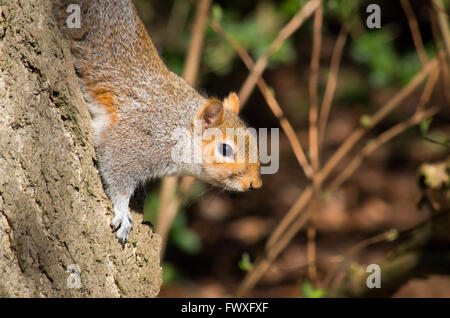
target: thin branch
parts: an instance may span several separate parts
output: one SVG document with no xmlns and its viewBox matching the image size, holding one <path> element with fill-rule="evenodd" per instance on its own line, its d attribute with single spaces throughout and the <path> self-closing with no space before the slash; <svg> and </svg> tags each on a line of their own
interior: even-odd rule
<svg viewBox="0 0 450 318">
<path fill-rule="evenodd" d="M 287 24 L 278 34 L 276 38 L 257 61 L 251 71 L 239 92 L 239 96 L 241 107 L 246 103 L 255 86 L 268 64 L 270 57 L 278 51 L 283 44 L 293 33 L 299 29 L 305 20 L 313 14 L 321 2 L 321 0 L 310 0 Z"/>
<path fill-rule="evenodd" d="M 317 274 L 316 255 L 317 251 L 316 240 L 316 235 L 317 231 L 314 225 L 311 221 L 313 214 L 315 208 L 312 207 L 309 214 L 309 223 L 306 231 L 307 237 L 307 242 L 306 251 L 308 267 L 308 276 L 311 282 L 317 282 Z M 315 206 L 316 198 L 311 202 L 311 206 Z"/>
<path fill-rule="evenodd" d="M 252 289 L 261 278 L 276 258 L 286 247 L 290 242 L 304 226 L 310 216 L 308 209 L 306 213 L 300 214 L 308 203 L 309 203 L 312 197 L 312 189 L 309 187 L 304 190 L 302 194 L 286 215 L 291 219 L 284 231 L 277 237 L 270 237 L 268 243 L 273 242 L 271 245 L 266 245 L 265 254 L 254 264 L 252 271 L 248 273 L 238 290 L 237 295 L 240 296 L 246 295 L 250 289 Z M 417 113 L 409 120 L 394 127 L 382 134 L 376 142 L 372 144 L 363 159 L 371 153 L 378 147 L 382 145 L 405 130 L 405 129 L 414 125 L 424 118 L 427 118 L 437 113 L 438 107 L 433 107 L 422 113 Z M 280 231 L 280 225 L 285 224 L 286 216 L 277 228 L 274 234 Z M 358 166 L 352 166 L 353 173 Z M 341 183 L 347 179 L 341 178 Z M 272 239 L 277 238 L 277 240 Z"/>
<path fill-rule="evenodd" d="M 448 56 L 448 57 L 450 61 L 450 29 L 446 13 L 445 12 L 442 0 L 432 0 L 433 5 L 436 11 L 439 25 L 441 31 L 442 37 L 444 41 Z"/>
<path fill-rule="evenodd" d="M 266 84 L 261 78 L 258 78 L 257 83 L 269 106 L 275 115 L 280 121 L 280 125 L 285 132 L 291 144 L 297 159 L 308 177 L 312 177 L 312 170 L 307 160 L 300 143 L 296 135 L 294 130 L 288 121 L 284 116 L 281 108 Z M 298 28 L 299 28 L 303 21 L 309 15 L 308 10 L 308 3 L 300 13 L 304 13 L 305 17 L 302 15 L 294 17 L 283 30 L 281 30 L 277 38 L 268 49 L 269 54 L 267 56 L 269 57 L 276 52 L 288 36 L 290 36 L 289 32 L 293 32 Z M 224 37 L 227 41 L 238 53 L 248 68 L 250 69 L 254 67 L 254 63 L 246 51 L 229 35 L 225 31 L 217 22 L 212 22 L 211 25 L 216 31 Z M 170 204 L 167 209 L 169 216 L 173 215 L 172 222 L 184 195 L 192 182 L 192 179 L 183 178 L 181 191 L 175 198 L 174 203 Z M 243 104 L 241 99 L 241 105 Z"/>
<path fill-rule="evenodd" d="M 313 188 L 307 187 L 274 231 L 268 240 L 264 255 L 256 263 L 252 270 L 248 273 L 238 289 L 238 295 L 245 295 L 259 280 L 273 261 L 296 235 L 300 229 L 304 226 L 310 215 L 309 210 L 306 213 L 300 214 L 313 197 Z M 401 90 L 377 112 L 373 116 L 368 128 L 371 128 L 401 104 L 422 82 L 427 75 L 439 66 L 435 58 L 433 59 Z M 319 173 L 320 179 L 317 180 L 321 185 L 338 164 L 361 138 L 365 135 L 366 129 L 360 129 L 356 130 L 336 152 Z M 426 113 L 437 111 L 434 109 L 430 109 Z M 414 118 L 420 117 L 416 114 Z"/>
<path fill-rule="evenodd" d="M 332 192 L 338 189 L 345 181 L 349 179 L 360 166 L 365 158 L 366 158 L 382 145 L 383 145 L 396 136 L 403 132 L 407 129 L 418 124 L 422 120 L 430 117 L 434 115 L 439 111 L 439 107 L 434 107 L 424 111 L 415 113 L 412 117 L 405 121 L 397 124 L 380 135 L 371 142 L 366 145 L 359 154 L 355 156 L 351 162 L 343 169 L 330 185 L 327 191 Z"/>
<path fill-rule="evenodd" d="M 399 123 L 383 133 L 370 143 L 365 146 L 360 153 L 357 154 L 346 168 L 340 172 L 340 173 L 334 180 L 327 191 L 332 192 L 339 188 L 356 170 L 360 166 L 364 159 L 381 146 L 405 130 L 419 123 L 420 121 L 433 115 L 440 109 L 437 106 L 424 113 L 424 109 L 429 100 L 434 89 L 439 75 L 439 68 L 436 68 L 430 75 L 426 83 L 415 112 L 413 116 L 408 120 Z"/>
<path fill-rule="evenodd" d="M 312 56 L 310 66 L 309 91 L 310 100 L 309 123 L 309 147 L 312 167 L 314 171 L 318 171 L 319 167 L 318 138 L 318 129 L 317 125 L 318 119 L 318 93 L 319 77 L 320 57 L 322 38 L 321 33 L 322 29 L 323 11 L 321 3 L 314 14 L 313 41 Z"/>
<path fill-rule="evenodd" d="M 164 254 L 167 241 L 167 236 L 174 219 L 176 215 L 176 211 L 171 208 L 171 204 L 174 198 L 177 187 L 178 181 L 178 177 L 173 176 L 163 178 L 161 185 L 161 192 L 160 192 L 156 226 L 156 232 L 160 235 L 161 239 L 161 251 L 160 255 L 162 260 Z"/>
<path fill-rule="evenodd" d="M 320 57 L 322 39 L 323 7 L 321 3 L 314 13 L 313 36 L 313 44 L 311 56 L 310 70 L 309 89 L 310 102 L 309 113 L 309 147 L 312 167 L 314 171 L 314 176 L 320 167 L 318 133 L 318 116 L 319 112 L 318 107 L 319 100 L 318 93 L 319 79 Z M 316 258 L 316 230 L 311 219 L 313 217 L 316 206 L 317 197 L 320 190 L 320 185 L 316 183 L 316 178 L 313 177 L 313 188 L 314 192 L 313 197 L 309 206 L 309 216 L 307 232 L 307 259 L 309 264 L 308 271 L 308 275 L 311 281 L 315 282 L 317 278 L 317 270 L 315 262 Z"/>
<path fill-rule="evenodd" d="M 203 46 L 205 29 L 209 13 L 209 9 L 211 4 L 211 0 L 200 0 L 197 7 L 196 16 L 193 28 L 191 42 L 188 50 L 183 76 L 187 82 L 191 86 L 195 84 L 197 78 Z"/>
<path fill-rule="evenodd" d="M 246 276 L 236 292 L 237 297 L 245 296 L 256 284 L 261 278 L 276 258 L 308 220 L 309 218 L 309 213 L 304 213 L 293 223 L 291 227 L 287 229 L 283 236 L 280 239 L 272 248 L 268 249 L 266 248 L 264 255 L 258 259 L 250 272 Z M 312 196 L 312 188 L 308 188 L 302 193 L 301 197 L 291 209 L 292 210 L 295 205 L 295 210 L 301 209 L 308 203 Z"/>
<path fill-rule="evenodd" d="M 209 13 L 209 9 L 211 4 L 211 0 L 200 0 L 196 10 L 196 15 L 192 33 L 192 36 L 186 59 L 184 71 L 184 77 L 189 85 L 194 85 L 196 81 L 202 52 L 206 25 Z M 174 196 L 178 183 L 178 177 L 165 177 L 162 181 L 162 185 L 160 197 L 160 202 L 158 210 L 157 232 L 159 233 L 162 239 L 161 250 L 161 259 L 163 258 L 167 240 L 168 233 L 182 201 L 182 197 L 180 195 Z M 190 179 L 183 181 L 184 187 L 188 188 L 190 184 L 188 183 Z"/>
<path fill-rule="evenodd" d="M 419 58 L 423 67 L 428 61 L 428 58 L 424 48 L 422 39 L 420 31 L 416 17 L 414 13 L 410 4 L 409 0 L 400 0 L 401 4 L 406 16 L 407 16 L 409 26 L 415 47 Z"/>
<path fill-rule="evenodd" d="M 339 272 L 343 270 L 344 266 L 348 263 L 351 258 L 358 254 L 363 250 L 372 245 L 387 241 L 391 241 L 394 236 L 398 235 L 398 231 L 392 229 L 387 231 L 368 238 L 361 241 L 356 244 L 348 249 L 341 257 L 341 262 L 335 264 L 334 268 L 330 270 L 329 274 L 327 276 L 324 280 L 324 286 L 330 287 L 334 279 L 338 276 Z"/>
<path fill-rule="evenodd" d="M 267 103 L 272 112 L 279 121 L 281 127 L 285 133 L 292 148 L 297 160 L 304 171 L 305 175 L 309 178 L 312 178 L 313 171 L 306 157 L 300 142 L 292 126 L 285 116 L 279 104 L 262 77 L 258 79 L 257 84 Z M 210 24 L 214 31 L 224 38 L 229 45 L 234 49 L 249 70 L 251 70 L 254 66 L 254 62 L 246 50 L 241 46 L 239 42 L 235 39 L 216 21 L 211 21 Z"/>
<path fill-rule="evenodd" d="M 319 146 L 323 146 L 329 114 L 337 85 L 338 76 L 340 64 L 341 59 L 343 50 L 347 39 L 348 33 L 348 29 L 344 24 L 341 28 L 333 50 L 331 61 L 330 72 L 329 74 L 323 101 L 321 106 L 319 122 Z"/>
<path fill-rule="evenodd" d="M 168 177 L 163 180 L 161 193 L 160 204 L 160 209 L 165 206 L 164 210 L 158 211 L 157 233 L 159 233 L 161 237 L 161 259 L 163 259 L 165 251 L 167 244 L 168 234 L 170 229 L 182 203 L 195 179 L 193 177 L 187 176 L 188 177 L 183 177 L 179 183 L 179 191 L 175 195 L 174 191 L 176 190 L 178 178 L 174 177 Z M 166 194 L 164 195 L 171 194 L 164 202 L 164 206 L 162 203 L 164 193 Z"/>
<path fill-rule="evenodd" d="M 401 90 L 387 103 L 370 118 L 370 122 L 368 126 L 359 128 L 352 133 L 341 146 L 327 162 L 318 174 L 319 182 L 322 183 L 347 154 L 366 133 L 394 110 L 420 85 L 426 76 L 438 67 L 438 63 L 435 57 L 430 62 L 426 64 L 420 72 Z"/>
<path fill-rule="evenodd" d="M 372 127 L 402 103 L 421 83 L 430 72 L 437 68 L 437 64 L 435 59 L 434 59 L 428 63 L 426 67 L 411 80 L 411 82 L 400 91 L 379 110 L 372 118 L 370 128 Z M 320 177 L 319 182 L 322 183 L 359 140 L 364 136 L 367 130 L 363 128 L 359 128 L 351 135 L 350 135 L 338 150 L 334 154 L 324 167 L 319 171 L 318 176 Z M 288 212 L 271 235 L 266 245 L 266 248 L 271 248 L 290 224 L 294 221 L 297 216 L 306 204 L 306 203 L 302 201 L 303 195 L 302 195 Z M 302 202 L 301 210 L 295 207 L 298 203 Z M 312 193 L 308 193 L 309 200 Z M 377 119 L 375 122 L 373 118 Z M 307 190 L 304 191 L 306 194 Z"/>
<path fill-rule="evenodd" d="M 298 216 L 310 201 L 312 197 L 313 192 L 311 187 L 307 187 L 302 193 L 291 207 L 275 229 L 270 236 L 267 241 L 265 248 L 266 251 L 269 251 L 279 240 L 289 227 L 296 219 Z"/>
<path fill-rule="evenodd" d="M 164 40 L 166 45 L 176 43 L 179 39 L 186 24 L 190 9 L 190 2 L 183 0 L 176 0 L 172 8 L 169 19 L 167 25 L 167 36 Z"/>
<path fill-rule="evenodd" d="M 448 211 L 443 210 L 442 213 L 433 213 L 433 216 L 409 229 L 396 233 L 393 231 L 392 236 L 386 233 L 385 241 L 391 241 L 394 239 L 398 242 L 388 258 L 380 264 L 383 275 L 382 282 L 383 288 L 375 290 L 367 289 L 365 283 L 369 274 L 366 271 L 366 266 L 356 264 L 346 271 L 346 275 L 334 280 L 333 284 L 335 287 L 327 291 L 327 297 L 385 297 L 389 296 L 409 279 L 412 277 L 423 277 L 437 268 L 448 268 L 450 261 L 450 254 L 443 253 L 441 250 L 436 250 L 435 246 L 442 246 L 442 237 L 444 237 L 447 229 L 444 225 L 449 223 L 449 216 Z M 383 241 L 383 238 L 381 236 L 371 239 L 376 243 Z M 433 210 L 432 205 L 429 209 Z"/>
<path fill-rule="evenodd" d="M 436 49 L 437 54 L 442 70 L 442 75 L 443 81 L 441 81 L 442 89 L 444 93 L 444 96 L 448 104 L 450 104 L 450 84 L 449 65 L 447 60 L 445 57 L 446 55 L 444 51 L 441 47 L 440 42 L 439 29 L 436 15 L 436 11 L 429 8 L 429 15 L 431 23 L 431 27 L 433 38 L 434 45 Z"/>
<path fill-rule="evenodd" d="M 424 243 L 430 239 L 429 232 L 425 230 L 428 234 L 417 237 L 417 233 L 421 232 L 426 228 L 430 229 L 430 225 L 448 217 L 448 214 L 444 213 L 439 213 L 433 215 L 424 221 L 421 222 L 408 229 L 400 231 L 393 229 L 387 231 L 365 239 L 349 248 L 343 255 L 334 256 L 335 262 L 328 261 L 328 263 L 333 263 L 337 265 L 334 269 L 332 269 L 325 279 L 324 285 L 329 287 L 341 285 L 341 283 L 338 278 L 338 271 L 343 270 L 344 265 L 348 264 L 351 259 L 352 258 L 363 250 L 372 245 L 384 242 L 391 242 L 395 241 L 402 242 L 401 244 L 409 250 L 419 246 L 422 247 Z M 409 244 L 405 244 L 405 239 L 408 238 L 414 240 Z M 400 250 L 398 246 L 396 250 Z"/>
<path fill-rule="evenodd" d="M 438 78 L 439 78 L 440 68 L 436 68 L 430 75 L 426 83 L 422 94 L 420 98 L 419 103 L 416 109 L 416 113 L 421 112 L 425 109 L 426 106 L 430 99 L 436 85 Z"/>
</svg>

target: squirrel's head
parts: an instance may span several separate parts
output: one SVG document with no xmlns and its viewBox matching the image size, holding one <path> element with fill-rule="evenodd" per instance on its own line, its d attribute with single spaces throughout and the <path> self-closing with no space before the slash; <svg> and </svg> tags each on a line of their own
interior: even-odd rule
<svg viewBox="0 0 450 318">
<path fill-rule="evenodd" d="M 256 134 L 253 133 L 238 116 L 239 108 L 239 99 L 235 93 L 231 93 L 223 102 L 214 98 L 209 98 L 197 114 L 196 126 L 202 126 L 196 128 L 202 132 L 201 142 L 202 144 L 202 160 L 199 178 L 213 185 L 218 186 L 233 191 L 243 191 L 260 188 L 262 184 L 260 173 L 260 165 Z"/>
</svg>

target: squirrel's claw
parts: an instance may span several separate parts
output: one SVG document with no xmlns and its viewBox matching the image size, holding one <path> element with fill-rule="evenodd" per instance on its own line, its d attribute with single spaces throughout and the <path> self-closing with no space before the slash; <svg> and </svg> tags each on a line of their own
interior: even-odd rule
<svg viewBox="0 0 450 318">
<path fill-rule="evenodd" d="M 111 223 L 112 226 L 114 231 L 117 231 L 120 226 L 122 222 L 123 216 L 119 214 L 116 214 L 113 219 Z"/>
<path fill-rule="evenodd" d="M 132 227 L 131 223 L 126 216 L 122 221 L 116 232 L 116 235 L 119 240 L 120 243 L 125 244 L 127 241 Z"/>
<path fill-rule="evenodd" d="M 127 210 L 127 213 L 116 213 L 115 216 L 112 221 L 112 226 L 120 243 L 124 245 L 127 241 L 132 227 L 131 220 L 131 215 Z"/>
<path fill-rule="evenodd" d="M 127 242 L 131 228 L 131 224 L 128 226 L 121 226 L 117 232 L 116 234 L 118 238 L 120 243 L 124 244 Z"/>
</svg>

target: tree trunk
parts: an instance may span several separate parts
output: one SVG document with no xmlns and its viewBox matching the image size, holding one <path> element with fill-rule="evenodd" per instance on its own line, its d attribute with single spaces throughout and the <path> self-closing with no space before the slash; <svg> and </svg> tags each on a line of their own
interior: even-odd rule
<svg viewBox="0 0 450 318">
<path fill-rule="evenodd" d="M 99 175 L 95 165 L 95 156 L 90 128 L 89 116 L 76 79 L 68 45 L 62 37 L 51 14 L 51 1 L 39 0 L 0 0 L 0 297 L 111 297 L 128 296 L 153 297 L 158 294 L 161 283 L 161 270 L 159 262 L 160 238 L 146 225 L 142 224 L 142 214 L 133 212 L 134 225 L 129 242 L 123 248 L 118 242 L 110 226 L 112 212 L 109 200 L 105 196 Z"/>
</svg>

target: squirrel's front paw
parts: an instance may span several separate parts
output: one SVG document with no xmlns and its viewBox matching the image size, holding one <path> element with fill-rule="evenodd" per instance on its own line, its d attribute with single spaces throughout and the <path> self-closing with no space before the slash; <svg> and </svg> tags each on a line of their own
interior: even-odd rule
<svg viewBox="0 0 450 318">
<path fill-rule="evenodd" d="M 131 222 L 131 215 L 128 210 L 125 213 L 121 212 L 116 212 L 114 217 L 112 221 L 112 225 L 115 231 L 116 231 L 116 235 L 119 240 L 124 245 L 127 241 L 132 227 Z"/>
</svg>

